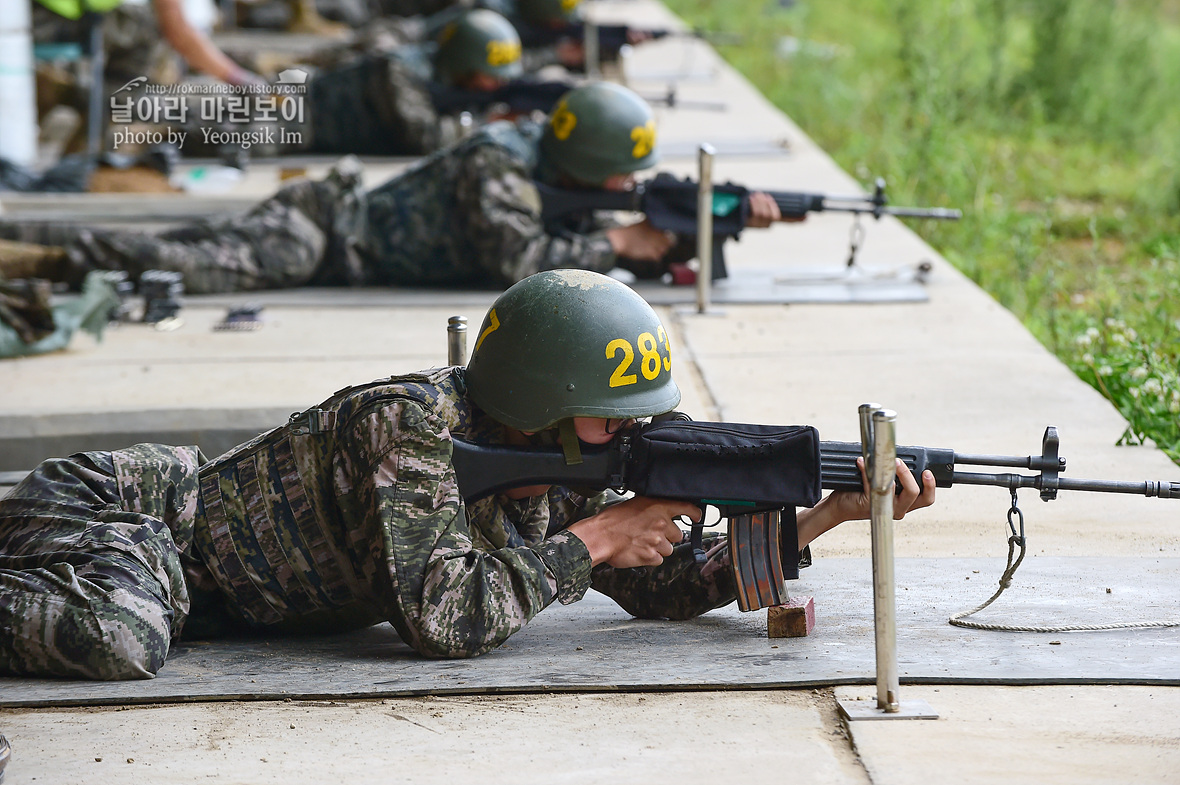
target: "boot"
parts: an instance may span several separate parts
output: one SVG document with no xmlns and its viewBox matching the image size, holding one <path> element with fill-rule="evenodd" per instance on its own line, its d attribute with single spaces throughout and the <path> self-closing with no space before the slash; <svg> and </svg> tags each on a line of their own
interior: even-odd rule
<svg viewBox="0 0 1180 785">
<path fill-rule="evenodd" d="M 339 38 L 345 38 L 351 34 L 351 28 L 345 24 L 329 21 L 319 14 L 315 4 L 315 0 L 292 0 L 292 19 L 286 31 L 293 33 L 308 33 Z"/>
<path fill-rule="evenodd" d="M 29 278 L 38 278 L 53 281 L 64 281 L 68 279 L 69 260 L 65 248 L 5 240 L 0 240 L 0 278 L 11 280 Z"/>
</svg>

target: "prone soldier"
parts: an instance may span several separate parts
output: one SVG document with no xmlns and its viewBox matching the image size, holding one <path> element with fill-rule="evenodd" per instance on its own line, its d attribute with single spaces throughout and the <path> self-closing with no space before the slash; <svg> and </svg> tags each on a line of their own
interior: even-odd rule
<svg viewBox="0 0 1180 785">
<path fill-rule="evenodd" d="M 426 657 L 470 657 L 496 648 L 554 601 L 573 604 L 593 585 L 638 617 L 688 619 L 736 599 L 725 536 L 707 536 L 702 563 L 674 520 L 703 514 L 693 503 L 639 497 L 623 500 L 607 492 L 588 497 L 558 486 L 517 487 L 466 505 L 452 465 L 452 437 L 486 445 L 561 446 L 569 453 L 610 442 L 633 419 L 670 412 L 680 400 L 667 332 L 651 307 L 629 288 L 607 276 L 580 270 L 554 270 L 531 276 L 502 293 L 484 319 L 468 366 L 434 369 L 347 388 L 282 425 L 206 463 L 197 448 L 144 444 L 111 452 L 89 452 L 44 462 L 0 502 L 0 673 L 99 679 L 149 678 L 160 669 L 176 639 L 213 637 L 230 630 L 326 632 L 350 630 L 389 620 L 406 643 Z M 798 515 L 798 549 L 841 522 L 869 515 L 864 491 L 836 491 Z M 653 367 L 622 385 L 610 383 L 618 364 L 607 347 L 652 336 Z M 934 477 L 925 472 L 922 487 L 899 461 L 895 518 L 934 502 Z"/>
<path fill-rule="evenodd" d="M 441 29 L 435 41 L 404 45 L 390 51 L 367 53 L 350 62 L 314 73 L 308 83 L 306 105 L 308 133 L 301 148 L 318 153 L 369 155 L 420 155 L 430 153 L 457 140 L 462 130 L 457 117 L 439 113 L 432 98 L 436 88 L 484 92 L 495 90 L 522 73 L 520 39 L 514 27 L 503 17 L 491 10 L 477 9 L 464 12 Z"/>
<path fill-rule="evenodd" d="M 643 274 L 657 269 L 679 239 L 645 221 L 624 225 L 597 215 L 578 215 L 551 222 L 542 220 L 542 202 L 534 181 L 570 188 L 631 189 L 635 172 L 654 166 L 658 159 L 655 118 L 650 107 L 631 90 L 608 82 L 578 86 L 560 100 L 544 125 L 529 121 L 492 123 L 455 144 L 428 156 L 367 193 L 361 189 L 359 162 L 345 158 L 325 180 L 291 183 L 244 215 L 191 224 L 157 234 L 0 221 L 0 237 L 67 249 L 65 255 L 47 252 L 44 263 L 0 266 L 6 277 L 39 277 L 78 283 L 89 269 L 125 270 L 134 278 L 151 268 L 181 272 L 188 293 L 208 293 L 318 285 L 411 286 L 508 286 L 540 270 L 578 268 L 604 272 L 623 265 Z M 751 195 L 748 226 L 765 227 L 782 218 L 775 201 L 764 192 Z"/>
</svg>

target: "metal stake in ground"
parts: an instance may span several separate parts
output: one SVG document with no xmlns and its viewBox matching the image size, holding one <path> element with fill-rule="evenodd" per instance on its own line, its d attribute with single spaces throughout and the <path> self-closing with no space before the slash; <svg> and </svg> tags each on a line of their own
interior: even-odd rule
<svg viewBox="0 0 1180 785">
<path fill-rule="evenodd" d="M 449 317 L 447 326 L 448 338 L 448 365 L 455 366 L 466 365 L 467 353 L 467 317 L 459 315 Z"/>
<path fill-rule="evenodd" d="M 714 148 L 705 142 L 699 146 L 698 207 L 697 257 L 699 265 L 697 276 L 697 298 L 698 312 L 704 315 L 709 309 L 711 296 L 713 219 L 713 161 L 715 153 Z"/>
<path fill-rule="evenodd" d="M 874 706 L 872 701 L 839 701 L 840 712 L 850 721 L 869 719 L 936 719 L 938 714 L 923 700 L 901 702 L 899 695 L 899 680 L 896 641 L 896 606 L 892 523 L 896 458 L 896 413 L 867 402 L 859 407 L 862 447 L 871 494 L 871 523 L 877 689 L 877 698 Z"/>
</svg>

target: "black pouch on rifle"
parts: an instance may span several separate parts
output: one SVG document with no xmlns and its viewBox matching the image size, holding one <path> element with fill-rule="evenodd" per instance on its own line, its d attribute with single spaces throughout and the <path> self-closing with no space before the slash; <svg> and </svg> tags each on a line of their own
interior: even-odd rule
<svg viewBox="0 0 1180 785">
<path fill-rule="evenodd" d="M 819 436 L 815 428 L 808 426 L 778 426 L 753 424 L 672 421 L 648 425 L 635 437 L 627 487 L 639 495 L 704 502 L 719 507 L 725 516 L 790 507 L 811 507 L 819 501 L 821 494 Z"/>
<path fill-rule="evenodd" d="M 730 558 L 739 607 L 743 612 L 786 602 L 784 580 L 797 578 L 800 560 L 795 523 L 795 507 L 812 507 L 821 497 L 819 435 L 813 427 L 671 421 L 647 426 L 635 437 L 627 487 L 644 496 L 679 499 L 716 506 L 728 520 Z M 694 523 L 690 536 L 697 560 L 703 563 L 702 526 Z"/>
</svg>

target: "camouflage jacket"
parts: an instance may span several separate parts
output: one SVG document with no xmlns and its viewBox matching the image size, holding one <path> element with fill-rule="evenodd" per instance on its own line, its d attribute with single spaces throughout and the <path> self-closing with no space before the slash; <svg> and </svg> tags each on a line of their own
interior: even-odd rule
<svg viewBox="0 0 1180 785">
<path fill-rule="evenodd" d="M 457 139 L 459 125 L 453 118 L 441 116 L 436 112 L 429 87 L 434 76 L 429 54 L 430 44 L 410 44 L 390 52 L 368 53 L 348 63 L 315 74 L 309 82 L 307 96 L 307 121 L 311 130 L 306 144 L 315 152 L 335 154 L 378 155 L 421 155 L 433 152 Z"/>
<path fill-rule="evenodd" d="M 495 122 L 467 138 L 416 163 L 407 170 L 367 193 L 364 221 L 358 229 L 356 246 L 374 285 L 509 285 L 541 270 L 568 266 L 605 272 L 616 265 L 616 257 L 604 231 L 612 224 L 586 217 L 558 225 L 542 223 L 540 197 L 532 181 L 539 162 L 540 127 L 534 123 Z"/>
<path fill-rule="evenodd" d="M 504 429 L 467 401 L 462 369 L 450 368 L 395 378 L 344 390 L 286 425 L 226 453 L 202 467 L 193 543 L 232 605 L 256 625 L 306 631 L 337 630 L 389 620 L 405 641 L 427 657 L 475 656 L 500 644 L 554 600 L 568 604 L 580 599 L 592 583 L 634 614 L 686 618 L 733 600 L 725 543 L 714 539 L 705 569 L 695 565 L 690 549 L 681 548 L 659 568 L 650 570 L 592 569 L 588 551 L 578 538 L 559 529 L 602 508 L 605 496 L 589 499 L 555 486 L 544 495 L 513 502 L 500 495 L 465 506 L 450 463 L 450 434 L 485 443 L 503 442 Z"/>
</svg>

